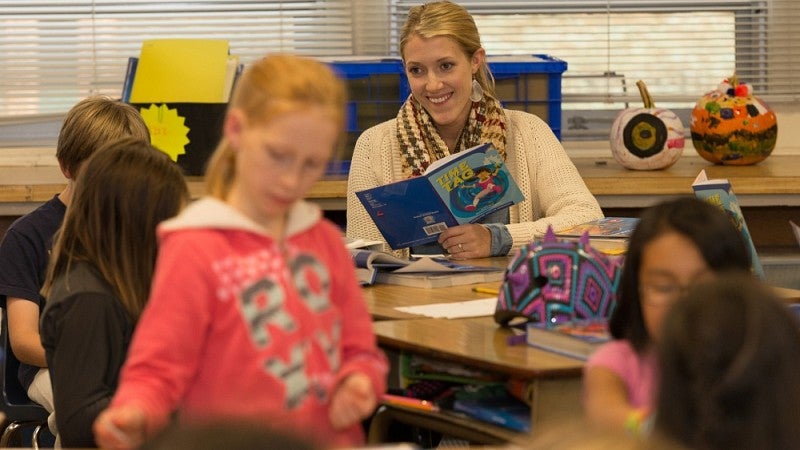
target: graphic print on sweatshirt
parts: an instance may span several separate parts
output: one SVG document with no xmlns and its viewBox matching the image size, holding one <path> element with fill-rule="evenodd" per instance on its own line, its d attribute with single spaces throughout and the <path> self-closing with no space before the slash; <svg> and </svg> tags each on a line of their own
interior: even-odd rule
<svg viewBox="0 0 800 450">
<path fill-rule="evenodd" d="M 332 309 L 330 298 L 331 281 L 329 272 L 323 263 L 312 254 L 288 250 L 283 253 L 269 247 L 247 255 L 230 256 L 214 264 L 214 270 L 220 283 L 216 298 L 222 301 L 237 301 L 242 318 L 254 347 L 264 359 L 261 363 L 264 371 L 284 386 L 286 409 L 295 409 L 311 396 L 321 402 L 326 402 L 332 382 L 340 363 L 339 349 L 342 328 L 337 315 Z"/>
</svg>

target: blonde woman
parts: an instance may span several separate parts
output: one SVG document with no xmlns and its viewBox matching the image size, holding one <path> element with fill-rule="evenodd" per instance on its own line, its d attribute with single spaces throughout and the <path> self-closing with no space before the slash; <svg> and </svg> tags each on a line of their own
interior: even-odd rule
<svg viewBox="0 0 800 450">
<path fill-rule="evenodd" d="M 521 203 L 487 216 L 481 224 L 468 224 L 450 228 L 439 235 L 438 242 L 412 249 L 413 253 L 449 253 L 457 259 L 504 255 L 544 234 L 550 224 L 557 230 L 602 217 L 602 212 L 558 140 L 544 121 L 529 113 L 504 109 L 494 94 L 494 83 L 474 20 L 463 7 L 449 1 L 438 1 L 411 8 L 400 37 L 400 49 L 411 92 L 395 118 L 366 130 L 359 138 L 354 149 L 348 182 L 347 221 L 346 231 L 349 237 L 379 240 L 384 239 L 354 192 L 420 175 L 433 161 L 479 144 L 490 142 L 499 150 L 525 198 Z"/>
</svg>

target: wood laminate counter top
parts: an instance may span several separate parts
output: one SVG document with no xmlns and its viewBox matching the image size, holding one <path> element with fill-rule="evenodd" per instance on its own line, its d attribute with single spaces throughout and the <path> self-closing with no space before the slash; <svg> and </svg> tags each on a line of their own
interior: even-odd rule
<svg viewBox="0 0 800 450">
<path fill-rule="evenodd" d="M 730 180 L 742 206 L 800 206 L 800 157 L 791 155 L 771 156 L 759 164 L 747 166 L 726 166 L 714 165 L 695 155 L 685 155 L 673 166 L 664 170 L 648 171 L 627 170 L 610 157 L 595 158 L 579 157 L 572 159 L 588 187 L 603 207 L 645 207 L 670 196 L 691 194 L 691 183 L 703 168 L 710 178 L 726 178 Z M 24 213 L 55 195 L 63 189 L 65 181 L 57 166 L 51 165 L 22 166 L 18 165 L 0 165 L 0 214 Z M 309 193 L 308 198 L 320 204 L 324 209 L 342 210 L 346 208 L 347 179 L 343 176 L 326 178 L 316 183 Z M 201 177 L 187 177 L 192 195 L 196 197 L 204 193 L 204 184 Z"/>
</svg>

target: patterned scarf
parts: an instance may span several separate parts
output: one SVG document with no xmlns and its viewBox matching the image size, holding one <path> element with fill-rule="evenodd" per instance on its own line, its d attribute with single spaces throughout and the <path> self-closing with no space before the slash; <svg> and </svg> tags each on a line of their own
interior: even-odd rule
<svg viewBox="0 0 800 450">
<path fill-rule="evenodd" d="M 432 162 L 451 154 L 436 128 L 431 116 L 411 95 L 400 109 L 397 118 L 397 136 L 401 150 L 404 175 L 408 178 L 421 175 Z M 505 114 L 499 101 L 485 94 L 481 100 L 472 104 L 467 122 L 460 135 L 453 154 L 482 143 L 491 142 L 505 160 L 506 151 Z"/>
</svg>

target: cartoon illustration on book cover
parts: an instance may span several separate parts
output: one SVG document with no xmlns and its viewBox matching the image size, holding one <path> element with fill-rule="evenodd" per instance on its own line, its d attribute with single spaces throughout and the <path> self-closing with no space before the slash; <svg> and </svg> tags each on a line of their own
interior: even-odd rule
<svg viewBox="0 0 800 450">
<path fill-rule="evenodd" d="M 450 192 L 451 206 L 456 209 L 467 212 L 472 212 L 490 207 L 503 198 L 503 195 L 509 187 L 509 182 L 506 172 L 500 171 L 502 164 L 497 153 L 487 154 L 483 165 L 471 168 L 472 175 L 465 178 L 463 184 L 457 189 Z"/>
<path fill-rule="evenodd" d="M 620 217 L 606 217 L 594 220 L 561 230 L 556 231 L 556 236 L 579 236 L 587 232 L 590 236 L 599 237 L 607 236 L 610 237 L 628 237 L 633 231 L 638 223 L 638 218 Z"/>
<path fill-rule="evenodd" d="M 437 235 L 449 227 L 474 222 L 498 210 L 523 201 L 524 197 L 497 150 L 488 142 L 435 161 L 422 176 L 410 178 L 356 192 L 359 199 L 392 249 L 417 245 L 436 240 Z"/>
</svg>

